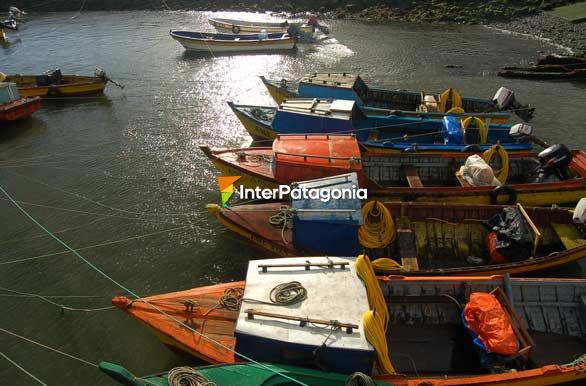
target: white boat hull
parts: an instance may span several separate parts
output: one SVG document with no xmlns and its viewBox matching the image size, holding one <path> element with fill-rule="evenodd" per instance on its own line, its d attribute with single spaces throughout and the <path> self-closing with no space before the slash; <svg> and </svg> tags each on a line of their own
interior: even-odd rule
<svg viewBox="0 0 586 386">
<path fill-rule="evenodd" d="M 278 51 L 291 50 L 295 48 L 295 42 L 293 39 L 289 39 L 282 41 L 264 41 L 242 42 L 199 41 L 179 38 L 173 38 L 176 40 L 188 51 L 212 52 L 239 52 L 262 51 Z"/>
</svg>

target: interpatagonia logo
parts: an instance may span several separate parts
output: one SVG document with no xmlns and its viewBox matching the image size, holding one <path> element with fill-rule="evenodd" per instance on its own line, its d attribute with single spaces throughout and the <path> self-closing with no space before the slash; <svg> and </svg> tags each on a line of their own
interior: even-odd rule
<svg viewBox="0 0 586 386">
<path fill-rule="evenodd" d="M 221 193 L 222 205 L 224 208 L 228 208 L 227 203 L 230 198 L 234 192 L 234 188 L 233 184 L 242 177 L 240 176 L 219 176 L 218 181 L 219 189 Z"/>
</svg>

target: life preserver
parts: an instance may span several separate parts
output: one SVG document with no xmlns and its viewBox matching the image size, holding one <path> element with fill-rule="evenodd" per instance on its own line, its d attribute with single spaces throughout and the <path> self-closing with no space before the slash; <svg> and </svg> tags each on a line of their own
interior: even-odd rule
<svg viewBox="0 0 586 386">
<path fill-rule="evenodd" d="M 466 130 L 470 125 L 473 120 L 476 126 L 479 130 L 479 134 L 478 143 L 481 144 L 488 142 L 488 129 L 483 120 L 475 116 L 471 116 L 464 119 L 461 124 L 464 135 Z"/>
<path fill-rule="evenodd" d="M 241 28 L 237 25 L 232 25 L 232 32 L 235 34 L 239 34 L 241 30 Z"/>
<path fill-rule="evenodd" d="M 439 112 L 445 112 L 452 109 L 456 107 L 462 107 L 462 99 L 459 93 L 458 93 L 450 87 L 439 95 Z M 449 110 L 448 107 L 448 101 L 451 102 Z"/>
<path fill-rule="evenodd" d="M 507 195 L 507 200 L 504 204 L 509 205 L 515 204 L 517 200 L 517 193 L 515 189 L 508 185 L 502 185 L 494 188 L 490 193 L 490 200 L 491 204 L 503 204 L 497 200 L 500 195 Z"/>
</svg>

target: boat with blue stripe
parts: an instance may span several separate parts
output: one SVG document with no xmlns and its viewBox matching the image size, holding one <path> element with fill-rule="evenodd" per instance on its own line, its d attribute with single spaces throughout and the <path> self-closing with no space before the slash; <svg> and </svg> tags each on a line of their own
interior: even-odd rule
<svg viewBox="0 0 586 386">
<path fill-rule="evenodd" d="M 291 50 L 295 48 L 296 42 L 295 38 L 286 33 L 269 33 L 263 32 L 253 35 L 228 34 L 216 33 L 209 33 L 185 31 L 170 31 L 170 36 L 181 44 L 187 51 L 222 52 L 255 51 L 276 51 Z"/>
<path fill-rule="evenodd" d="M 488 114 L 494 123 L 505 123 L 513 112 L 524 121 L 531 121 L 535 109 L 528 105 L 523 105 L 516 100 L 513 91 L 503 87 L 499 88 L 492 99 L 468 97 L 464 97 L 450 87 L 441 93 L 422 91 L 391 90 L 369 87 L 359 75 L 345 72 L 332 72 L 322 73 L 316 72 L 305 75 L 299 82 L 285 79 L 277 80 L 269 80 L 261 75 L 261 80 L 274 100 L 279 104 L 290 98 L 329 98 L 353 100 L 360 106 L 429 114 L 429 117 L 441 119 L 445 114 L 453 113 L 478 115 L 479 114 Z"/>
<path fill-rule="evenodd" d="M 420 151 L 460 151 L 472 145 L 480 145 L 480 150 L 489 148 L 498 142 L 508 151 L 529 151 L 534 147 L 527 135 L 511 137 L 510 133 L 512 126 L 507 124 L 492 124 L 489 119 L 474 117 L 463 118 L 453 115 L 447 115 L 440 119 L 431 119 L 415 115 L 399 115 L 387 110 L 359 107 L 354 101 L 325 99 L 287 99 L 278 107 L 246 105 L 237 105 L 228 101 L 229 105 L 254 140 L 263 142 L 270 141 L 283 134 L 355 134 L 358 140 L 371 151 L 402 151 L 410 149 Z"/>
</svg>

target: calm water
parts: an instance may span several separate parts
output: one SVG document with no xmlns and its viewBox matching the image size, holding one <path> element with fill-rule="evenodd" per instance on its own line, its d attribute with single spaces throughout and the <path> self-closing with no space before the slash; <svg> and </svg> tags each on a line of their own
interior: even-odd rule
<svg viewBox="0 0 586 386">
<path fill-rule="evenodd" d="M 205 213 L 205 203 L 220 201 L 213 168 L 197 147 L 201 144 L 222 147 L 248 145 L 251 140 L 224 103 L 272 104 L 257 75 L 296 78 L 308 71 L 335 69 L 361 72 L 370 84 L 394 88 L 440 90 L 452 86 L 465 94 L 491 97 L 501 84 L 513 88 L 522 102 L 529 102 L 538 108 L 534 124 L 539 135 L 549 141 L 563 141 L 573 147 L 586 146 L 584 102 L 585 90 L 575 85 L 505 80 L 493 75 L 501 65 L 525 63 L 540 50 L 551 51 L 547 44 L 520 37 L 504 35 L 478 27 L 400 24 L 378 25 L 344 21 L 331 22 L 335 37 L 318 46 L 302 47 L 295 54 L 223 56 L 189 55 L 166 35 L 170 29 L 210 30 L 204 13 L 121 12 L 33 16 L 22 31 L 8 36 L 15 43 L 0 50 L 0 70 L 6 73 L 38 73 L 57 66 L 65 73 L 92 73 L 96 66 L 105 69 L 112 78 L 125 85 L 124 91 L 110 85 L 104 98 L 49 103 L 31 120 L 0 133 L 0 183 L 29 213 L 113 278 L 143 296 L 243 278 L 247 260 L 259 254 L 223 229 Z M 0 327 L 94 362 L 105 360 L 122 363 L 137 374 L 151 373 L 189 362 L 168 350 L 136 322 L 117 310 L 87 313 L 65 312 L 39 299 L 3 296 L 10 293 L 0 290 Z M 95 297 L 52 299 L 74 307 L 89 308 L 105 307 L 120 290 L 48 237 L 21 214 L 11 203 L 0 200 L 0 286 L 28 293 Z M 114 383 L 92 368 L 0 333 L 0 350 L 49 384 L 110 385 Z M 31 380 L 0 358 L 0 385 L 31 385 Z M 445 69 L 446 64 L 462 65 L 463 69 Z M 577 265 L 569 273 L 581 274 Z M 33 258 L 16 264 L 12 261 Z"/>
</svg>

